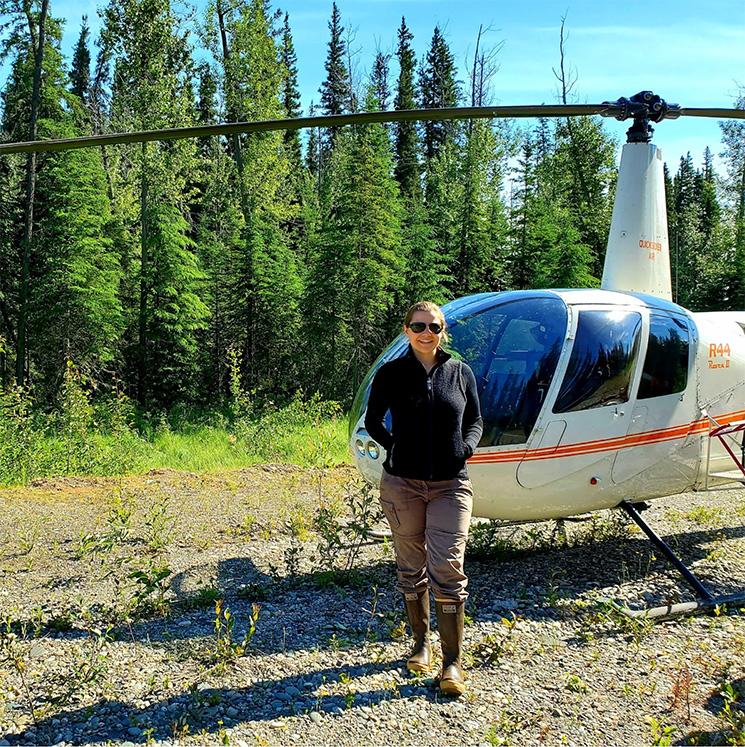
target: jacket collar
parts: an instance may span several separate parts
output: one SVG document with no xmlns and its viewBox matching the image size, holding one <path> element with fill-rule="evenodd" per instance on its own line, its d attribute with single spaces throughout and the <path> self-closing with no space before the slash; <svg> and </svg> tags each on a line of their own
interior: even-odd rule
<svg viewBox="0 0 745 747">
<path fill-rule="evenodd" d="M 435 365 L 437 366 L 442 364 L 449 360 L 453 356 L 440 348 L 438 348 L 436 354 L 436 361 Z M 406 357 L 421 365 L 414 352 L 410 343 L 406 353 Z"/>
</svg>

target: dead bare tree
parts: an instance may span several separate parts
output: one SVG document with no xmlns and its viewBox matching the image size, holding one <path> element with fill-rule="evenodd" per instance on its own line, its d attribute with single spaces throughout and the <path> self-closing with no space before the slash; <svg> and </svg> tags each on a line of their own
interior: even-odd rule
<svg viewBox="0 0 745 747">
<path fill-rule="evenodd" d="M 499 70 L 498 56 L 504 46 L 504 39 L 494 45 L 485 49 L 482 48 L 482 42 L 485 36 L 493 30 L 491 26 L 484 27 L 481 23 L 477 35 L 472 65 L 466 64 L 466 68 L 470 78 L 470 98 L 472 107 L 483 106 L 487 105 L 491 96 L 491 81 Z M 468 124 L 469 135 L 473 126 L 473 121 L 469 119 Z"/>
<path fill-rule="evenodd" d="M 567 132 L 569 136 L 570 160 L 571 173 L 580 194 L 587 207 L 591 203 L 591 198 L 584 169 L 574 121 L 571 117 L 566 117 Z M 552 68 L 553 73 L 559 83 L 559 92 L 562 103 L 567 104 L 577 82 L 578 78 L 576 69 L 566 65 L 565 44 L 568 37 L 565 33 L 566 14 L 561 17 L 559 52 L 560 56 L 559 69 Z M 587 227 L 585 214 L 584 210 L 578 210 L 578 217 L 582 225 L 584 234 Z"/>
</svg>

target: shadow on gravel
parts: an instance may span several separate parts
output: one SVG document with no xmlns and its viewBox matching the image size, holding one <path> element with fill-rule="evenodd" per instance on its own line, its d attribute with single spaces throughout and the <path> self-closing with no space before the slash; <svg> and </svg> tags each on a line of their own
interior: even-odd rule
<svg viewBox="0 0 745 747">
<path fill-rule="evenodd" d="M 720 718 L 722 728 L 717 731 L 692 731 L 675 742 L 676 745 L 698 744 L 705 745 L 734 744 L 742 744 L 745 736 L 745 676 L 722 684 L 721 688 L 713 691 L 707 700 L 704 707 L 711 713 Z"/>
<path fill-rule="evenodd" d="M 64 719 L 74 723 L 85 723 L 86 727 L 73 735 L 66 743 L 78 745 L 104 741 L 117 742 L 126 741 L 140 743 L 188 735 L 213 734 L 246 721 L 272 721 L 278 718 L 313 712 L 338 715 L 355 708 L 374 705 L 393 698 L 424 697 L 431 702 L 441 702 L 442 698 L 431 683 L 427 686 L 414 683 L 400 686 L 395 694 L 391 689 L 358 690 L 354 678 L 389 670 L 401 665 L 399 661 L 353 666 L 336 666 L 283 678 L 258 681 L 244 688 L 216 688 L 194 689 L 141 708 L 117 701 L 102 701 L 80 709 L 63 711 L 55 716 L 55 720 Z M 49 719 L 39 722 L 35 732 L 40 745 L 59 737 L 59 725 Z M 349 689 L 345 695 L 324 695 L 317 691 L 325 685 L 340 682 Z M 20 734 L 0 735 L 12 745 L 28 743 Z M 296 693 L 290 703 L 272 699 L 272 693 L 285 693 L 289 691 Z"/>
<path fill-rule="evenodd" d="M 652 606 L 669 602 L 669 591 L 660 591 L 659 582 L 662 575 L 667 588 L 672 583 L 683 598 L 693 598 L 693 593 L 678 573 L 643 535 L 595 540 L 589 539 L 581 544 L 566 546 L 558 545 L 504 557 L 469 559 L 468 567 L 472 593 L 476 595 L 480 604 L 488 606 L 490 597 L 512 602 L 524 598 L 529 588 L 542 590 L 544 597 L 555 596 L 570 600 L 587 590 L 601 591 L 608 589 L 610 597 L 617 595 L 619 586 L 626 584 L 643 585 L 645 579 L 649 579 L 649 587 L 640 591 L 640 598 L 627 600 L 633 607 L 635 603 Z M 745 525 L 663 535 L 663 539 L 670 545 L 688 567 L 709 556 L 712 539 L 723 542 L 745 538 Z M 695 572 L 714 595 L 729 594 L 745 588 L 745 577 L 709 577 L 705 568 Z M 499 565 L 498 586 L 489 585 L 489 570 Z M 546 618 L 548 610 L 544 609 L 537 617 Z M 531 617 L 531 612 L 520 610 L 523 616 Z"/>
<path fill-rule="evenodd" d="M 170 586 L 176 597 L 170 616 L 139 621 L 131 627 L 113 629 L 116 639 L 160 644 L 174 641 L 202 639 L 214 636 L 214 598 L 221 598 L 244 619 L 254 602 L 284 622 L 268 636 L 260 619 L 255 642 L 266 654 L 304 649 L 325 644 L 336 626 L 319 624 L 319 618 L 333 621 L 354 611 L 354 628 L 369 629 L 370 614 L 362 611 L 369 608 L 376 593 L 384 600 L 386 614 L 403 616 L 403 607 L 394 590 L 396 566 L 388 559 L 370 563 L 343 579 L 322 573 L 300 573 L 279 578 L 261 571 L 247 555 L 220 561 L 217 578 L 204 580 L 212 585 L 209 597 L 185 589 L 187 579 L 194 580 L 196 569 L 174 575 Z M 609 597 L 617 596 L 619 586 L 649 580 L 649 586 L 627 601 L 632 606 L 653 606 L 694 598 L 686 584 L 644 536 L 592 539 L 568 546 L 557 544 L 532 550 L 506 551 L 501 549 L 491 557 L 466 555 L 470 585 L 469 615 L 477 619 L 486 612 L 501 615 L 514 611 L 529 619 L 566 619 L 566 610 L 558 611 L 541 603 L 551 596 L 571 601 L 590 589 L 600 593 L 607 588 Z M 709 554 L 712 538 L 724 541 L 745 538 L 745 526 L 669 534 L 663 537 L 689 567 Z M 745 578 L 727 577 L 708 578 L 705 569 L 696 573 L 715 595 L 732 593 L 745 588 Z M 13 629 L 35 630 L 36 620 L 15 620 Z M 66 639 L 87 636 L 85 629 L 63 628 Z M 307 610 L 316 606 L 319 610 L 317 619 L 309 616 Z M 55 634 L 60 628 L 45 628 L 39 634 Z M 99 611 L 94 604 L 90 610 L 95 617 Z M 661 576 L 666 589 L 659 590 Z M 523 604 L 527 599 L 538 604 Z"/>
</svg>

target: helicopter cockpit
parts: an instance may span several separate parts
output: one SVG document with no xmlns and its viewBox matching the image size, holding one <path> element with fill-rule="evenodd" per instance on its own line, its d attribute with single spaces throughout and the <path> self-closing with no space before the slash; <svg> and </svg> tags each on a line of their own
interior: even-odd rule
<svg viewBox="0 0 745 747">
<path fill-rule="evenodd" d="M 568 319 L 567 308 L 562 298 L 553 293 L 535 291 L 526 296 L 525 292 L 487 293 L 467 297 L 443 306 L 450 337 L 446 350 L 470 365 L 476 377 L 485 428 L 479 446 L 494 446 L 525 443 L 530 436 L 554 376 L 566 335 Z M 350 433 L 359 467 L 366 473 L 365 464 L 372 466 L 368 460 L 379 461 L 379 447 L 369 440 L 362 423 L 373 376 L 384 363 L 405 354 L 408 344 L 406 337 L 401 334 L 378 359 L 369 371 L 356 396 L 350 416 Z"/>
</svg>

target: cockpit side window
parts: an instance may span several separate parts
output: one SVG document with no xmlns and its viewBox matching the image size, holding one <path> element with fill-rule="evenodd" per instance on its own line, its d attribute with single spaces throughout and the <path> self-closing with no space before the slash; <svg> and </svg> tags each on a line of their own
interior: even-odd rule
<svg viewBox="0 0 745 747">
<path fill-rule="evenodd" d="M 553 410 L 556 413 L 579 411 L 626 402 L 630 395 L 630 387 L 639 346 L 641 327 L 641 315 L 637 312 L 610 310 L 584 310 L 579 312 L 577 331 L 566 373 Z"/>
<path fill-rule="evenodd" d="M 498 305 L 477 314 L 463 317 L 450 323 L 451 351 L 468 362 L 476 375 L 484 425 L 480 446 L 490 446 L 525 443 L 533 429 L 555 372 L 566 333 L 567 315 L 563 301 L 557 298 L 532 298 Z"/>
<path fill-rule="evenodd" d="M 684 391 L 687 385 L 689 352 L 689 332 L 685 319 L 655 314 L 650 315 L 650 327 L 649 340 L 640 382 L 638 398 L 644 399 L 668 395 Z"/>
</svg>

